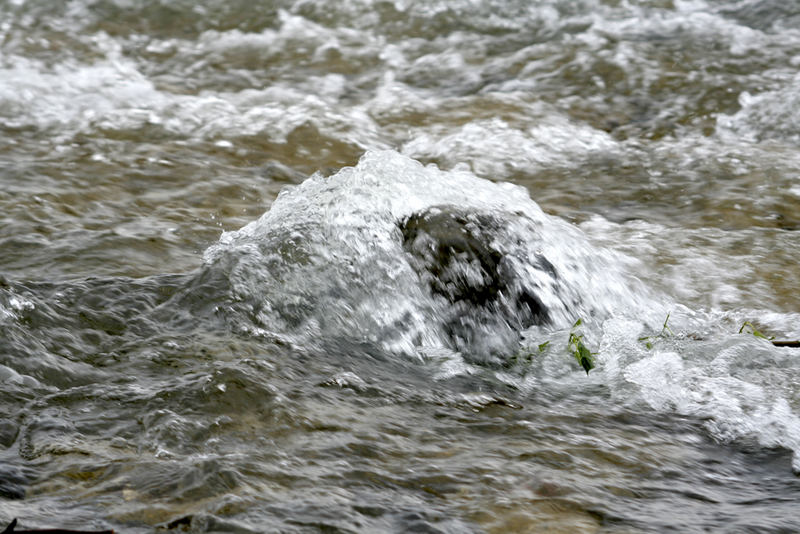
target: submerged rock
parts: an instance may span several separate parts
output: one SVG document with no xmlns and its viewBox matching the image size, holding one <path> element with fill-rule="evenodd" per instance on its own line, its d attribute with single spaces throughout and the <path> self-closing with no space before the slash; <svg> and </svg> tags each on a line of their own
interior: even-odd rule
<svg viewBox="0 0 800 534">
<path fill-rule="evenodd" d="M 389 151 L 367 153 L 356 166 L 327 177 L 315 175 L 295 187 L 285 190 L 261 218 L 234 232 L 227 232 L 207 251 L 201 278 L 214 281 L 213 287 L 226 286 L 231 299 L 213 304 L 213 315 L 246 317 L 242 329 L 307 347 L 350 347 L 359 352 L 370 346 L 369 354 L 420 356 L 420 351 L 444 349 L 458 352 L 471 361 L 495 361 L 518 350 L 522 332 L 533 327 L 566 328 L 578 318 L 604 317 L 617 307 L 628 309 L 639 299 L 620 270 L 621 263 L 610 253 L 593 248 L 577 228 L 542 212 L 523 187 L 491 182 L 464 171 L 443 171 Z"/>
<path fill-rule="evenodd" d="M 450 206 L 435 206 L 415 213 L 401 221 L 400 226 L 403 237 L 403 247 L 410 256 L 409 263 L 432 293 L 448 303 L 444 328 L 456 347 L 463 350 L 475 345 L 479 338 L 476 334 L 490 326 L 494 334 L 504 331 L 503 342 L 532 325 L 545 325 L 552 322 L 547 308 L 514 267 L 514 253 L 504 249 L 502 233 L 509 223 L 508 217 Z M 543 257 L 525 259 L 528 265 L 555 279 L 557 275 L 552 264 Z"/>
</svg>

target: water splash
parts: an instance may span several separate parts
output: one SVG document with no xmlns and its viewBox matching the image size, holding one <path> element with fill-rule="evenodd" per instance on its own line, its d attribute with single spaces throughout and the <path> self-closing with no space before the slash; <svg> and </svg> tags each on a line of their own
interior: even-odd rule
<svg viewBox="0 0 800 534">
<path fill-rule="evenodd" d="M 466 170 L 444 171 L 390 151 L 368 152 L 357 165 L 328 178 L 318 174 L 280 195 L 268 213 L 238 231 L 226 233 L 205 253 L 206 271 L 225 275 L 232 289 L 234 308 L 244 311 L 256 324 L 249 331 L 300 346 L 361 352 L 373 356 L 404 355 L 439 361 L 438 380 L 478 372 L 488 364 L 508 365 L 511 355 L 533 349 L 545 339 L 555 347 L 512 374 L 498 369 L 497 378 L 520 389 L 573 389 L 577 368 L 559 344 L 565 344 L 565 333 L 577 317 L 588 321 L 587 336 L 598 353 L 598 366 L 590 380 L 603 382 L 620 404 L 703 419 L 710 434 L 723 442 L 755 440 L 762 446 L 800 450 L 800 424 L 792 400 L 758 376 L 786 377 L 781 371 L 771 371 L 777 357 L 784 368 L 788 362 L 775 348 L 754 345 L 748 337 L 726 335 L 722 326 L 739 319 L 694 311 L 650 290 L 625 271 L 636 263 L 631 257 L 593 246 L 579 229 L 542 211 L 522 187 L 479 179 Z M 649 350 L 639 337 L 659 328 L 669 310 L 676 337 Z M 722 364 L 735 352 L 737 365 Z"/>
<path fill-rule="evenodd" d="M 575 227 L 543 213 L 522 187 L 479 179 L 465 170 L 443 172 L 390 151 L 368 152 L 357 165 L 328 178 L 316 175 L 297 187 L 283 192 L 265 215 L 240 230 L 224 234 L 219 243 L 206 251 L 206 269 L 222 269 L 230 279 L 235 301 L 247 308 L 262 329 L 294 335 L 300 343 L 348 338 L 393 352 L 417 355 L 420 350 L 447 347 L 480 360 L 515 349 L 522 330 L 532 326 L 563 328 L 579 317 L 600 318 L 648 307 L 640 284 L 623 274 L 622 263 L 613 253 L 593 248 Z"/>
</svg>

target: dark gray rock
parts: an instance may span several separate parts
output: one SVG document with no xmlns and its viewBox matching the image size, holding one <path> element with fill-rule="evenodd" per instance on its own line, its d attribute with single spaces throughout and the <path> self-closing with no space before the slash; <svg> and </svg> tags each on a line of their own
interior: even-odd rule
<svg viewBox="0 0 800 534">
<path fill-rule="evenodd" d="M 517 337 L 519 332 L 533 325 L 550 324 L 550 318 L 546 307 L 531 288 L 525 285 L 513 267 L 509 251 L 500 250 L 498 243 L 508 243 L 506 231 L 510 215 L 468 211 L 452 206 L 437 206 L 411 215 L 400 223 L 404 249 L 409 253 L 412 267 L 435 295 L 446 303 L 445 329 L 458 350 L 467 352 L 496 351 L 496 347 L 507 346 L 508 337 Z M 554 268 L 544 257 L 525 258 L 553 278 L 558 278 Z M 506 339 L 487 347 L 482 338 L 489 334 L 498 334 Z"/>
</svg>

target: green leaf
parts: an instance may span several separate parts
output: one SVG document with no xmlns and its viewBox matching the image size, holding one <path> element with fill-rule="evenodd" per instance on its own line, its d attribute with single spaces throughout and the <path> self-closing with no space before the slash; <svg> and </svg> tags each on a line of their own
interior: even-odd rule
<svg viewBox="0 0 800 534">
<path fill-rule="evenodd" d="M 773 337 L 768 337 L 756 329 L 752 323 L 746 320 L 742 325 L 739 331 L 739 335 L 745 331 L 745 327 L 749 329 L 749 333 L 756 337 L 764 339 L 769 341 L 775 338 Z"/>
<path fill-rule="evenodd" d="M 578 347 L 578 362 L 586 372 L 588 376 L 590 370 L 595 367 L 594 360 L 592 353 L 581 343 Z"/>
<path fill-rule="evenodd" d="M 538 345 L 538 350 L 541 354 L 546 349 L 550 342 L 551 341 L 547 341 Z"/>
<path fill-rule="evenodd" d="M 751 323 L 750 323 L 747 321 L 745 321 L 740 328 L 738 332 L 740 334 L 742 334 L 746 326 L 750 325 L 752 327 Z"/>
<path fill-rule="evenodd" d="M 586 346 L 583 341 L 583 334 L 579 335 L 574 332 L 570 332 L 567 349 L 572 353 L 576 360 L 586 372 L 588 376 L 590 370 L 594 368 L 595 366 L 593 354 Z M 583 320 L 579 319 L 575 324 L 573 329 L 581 324 Z"/>
</svg>

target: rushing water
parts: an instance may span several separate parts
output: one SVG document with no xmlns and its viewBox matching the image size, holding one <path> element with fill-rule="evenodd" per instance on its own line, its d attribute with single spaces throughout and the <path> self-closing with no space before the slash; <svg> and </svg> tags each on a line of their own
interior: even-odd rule
<svg viewBox="0 0 800 534">
<path fill-rule="evenodd" d="M 780 347 L 740 329 L 744 323 L 779 339 L 800 339 L 800 4 L 778 0 L 436 0 L 276 0 L 252 3 L 240 0 L 0 0 L 0 527 L 18 516 L 22 528 L 115 529 L 120 532 L 734 532 L 800 531 L 800 349 Z M 587 375 L 567 348 L 571 332 L 582 336 L 597 365 Z"/>
</svg>

